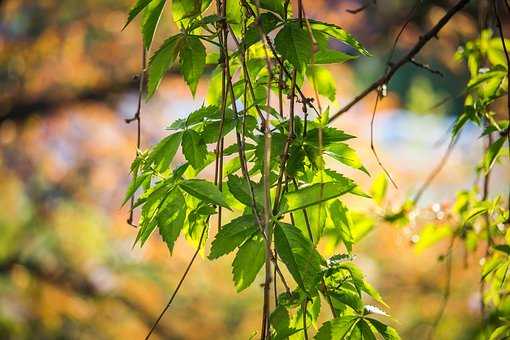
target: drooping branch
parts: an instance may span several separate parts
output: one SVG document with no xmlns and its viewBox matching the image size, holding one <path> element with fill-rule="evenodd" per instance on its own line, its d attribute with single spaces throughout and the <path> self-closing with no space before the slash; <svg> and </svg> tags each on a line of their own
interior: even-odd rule
<svg viewBox="0 0 510 340">
<path fill-rule="evenodd" d="M 419 38 L 418 42 L 414 46 L 408 53 L 396 62 L 390 65 L 386 72 L 379 78 L 338 111 L 334 115 L 330 117 L 329 124 L 342 115 L 347 112 L 360 101 L 372 92 L 376 90 L 381 86 L 388 83 L 399 69 L 403 66 L 412 61 L 412 60 L 423 48 L 431 39 L 437 37 L 442 28 L 446 25 L 455 14 L 461 10 L 468 4 L 470 0 L 459 0 L 456 5 L 449 9 L 442 18 L 438 21 L 434 27 L 425 34 Z"/>
</svg>

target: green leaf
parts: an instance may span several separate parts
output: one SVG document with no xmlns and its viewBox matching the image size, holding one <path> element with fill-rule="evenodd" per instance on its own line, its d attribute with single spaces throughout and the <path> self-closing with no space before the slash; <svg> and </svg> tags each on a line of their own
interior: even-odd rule
<svg viewBox="0 0 510 340">
<path fill-rule="evenodd" d="M 124 29 L 128 26 L 131 21 L 146 7 L 154 0 L 137 0 L 137 1 L 134 6 L 130 9 L 127 21 L 123 28 Z"/>
<path fill-rule="evenodd" d="M 270 316 L 270 323 L 273 328 L 276 332 L 276 338 L 283 338 L 293 331 L 289 329 L 290 323 L 290 319 L 289 312 L 286 308 L 279 304 L 273 311 Z"/>
<path fill-rule="evenodd" d="M 144 17 L 142 24 L 142 32 L 145 50 L 149 50 L 153 40 L 154 35 L 162 13 L 166 3 L 166 0 L 152 0 L 145 10 Z"/>
<path fill-rule="evenodd" d="M 207 157 L 207 147 L 201 136 L 194 130 L 189 129 L 184 132 L 182 139 L 182 150 L 184 155 L 186 159 L 191 165 L 194 169 L 198 169 L 202 168 Z"/>
<path fill-rule="evenodd" d="M 321 259 L 310 240 L 304 237 L 301 231 L 294 226 L 282 223 L 278 223 L 274 231 L 276 248 L 279 255 L 298 285 L 306 292 L 311 295 L 316 291 L 319 279 L 320 267 L 320 263 Z"/>
<path fill-rule="evenodd" d="M 314 64 L 324 64 L 343 63 L 352 60 L 357 59 L 357 57 L 348 54 L 343 52 L 330 49 L 321 49 L 315 53 L 314 58 Z"/>
<path fill-rule="evenodd" d="M 254 234 L 258 229 L 255 219 L 252 215 L 245 215 L 231 221 L 231 222 L 223 226 L 218 232 L 211 246 L 211 250 L 208 258 L 212 260 L 227 254 L 229 253 L 239 246 L 248 238 Z"/>
<path fill-rule="evenodd" d="M 187 22 L 183 19 L 193 18 L 199 15 L 209 7 L 211 0 L 172 0 L 172 12 L 173 18 L 176 23 L 183 22 Z"/>
<path fill-rule="evenodd" d="M 384 199 L 386 195 L 388 184 L 387 177 L 383 174 L 385 173 L 381 173 L 377 175 L 372 184 L 371 191 L 371 195 L 375 202 L 380 205 Z"/>
<path fill-rule="evenodd" d="M 350 339 L 350 335 L 360 318 L 356 316 L 342 316 L 326 322 L 322 325 L 315 337 L 316 340 L 337 340 Z"/>
<path fill-rule="evenodd" d="M 361 332 L 362 338 L 364 340 L 377 340 L 370 326 L 366 321 L 362 319 L 362 320 L 359 321 L 356 326 L 358 327 Z"/>
<path fill-rule="evenodd" d="M 334 101 L 336 96 L 336 82 L 333 76 L 330 71 L 323 67 L 312 65 L 307 69 L 307 75 L 312 81 L 313 85 L 317 90 L 320 95 L 327 97 L 330 101 Z"/>
<path fill-rule="evenodd" d="M 349 33 L 340 27 L 336 25 L 309 19 L 310 25 L 312 29 L 323 33 L 354 48 L 358 52 L 363 55 L 368 56 L 372 56 L 362 45 L 362 44 Z"/>
<path fill-rule="evenodd" d="M 260 8 L 268 10 L 278 14 L 283 18 L 285 17 L 285 11 L 284 0 L 259 0 L 260 6 Z M 252 1 L 252 3 L 257 3 L 257 1 Z"/>
<path fill-rule="evenodd" d="M 184 198 L 180 190 L 175 189 L 170 197 L 171 201 L 158 215 L 159 232 L 166 244 L 171 254 L 172 253 L 175 242 L 179 235 L 184 224 L 186 215 L 186 206 L 184 203 Z"/>
<path fill-rule="evenodd" d="M 304 208 L 329 200 L 347 193 L 357 186 L 350 180 L 345 177 L 343 181 L 314 184 L 285 194 L 284 197 L 285 202 L 282 202 L 282 209 L 280 213 L 285 213 Z"/>
<path fill-rule="evenodd" d="M 239 201 L 248 207 L 252 207 L 252 202 L 250 190 L 249 185 L 245 179 L 238 176 L 233 175 L 229 175 L 227 184 L 232 195 Z M 262 186 L 251 181 L 251 184 L 254 191 L 255 197 L 255 201 L 258 209 L 263 207 L 263 196 L 264 190 Z"/>
<path fill-rule="evenodd" d="M 207 181 L 200 179 L 192 179 L 183 181 L 179 184 L 182 189 L 191 195 L 199 199 L 212 204 L 221 206 L 230 209 L 222 192 L 213 184 Z"/>
<path fill-rule="evenodd" d="M 147 97 L 148 98 L 152 97 L 156 91 L 162 79 L 165 75 L 167 71 L 174 63 L 180 50 L 182 44 L 183 36 L 182 34 L 177 34 L 167 39 L 155 53 L 150 60 L 148 70 Z"/>
<path fill-rule="evenodd" d="M 198 37 L 192 36 L 187 36 L 180 53 L 180 61 L 182 73 L 194 97 L 198 83 L 198 82 L 204 70 L 206 57 L 206 51 L 204 46 Z"/>
<path fill-rule="evenodd" d="M 152 149 L 149 155 L 149 162 L 154 165 L 156 170 L 159 172 L 163 172 L 169 168 L 171 162 L 175 156 L 182 139 L 182 135 L 181 131 L 176 133 L 168 136 L 163 139 L 156 145 Z"/>
<path fill-rule="evenodd" d="M 348 134 L 341 130 L 334 128 L 330 127 L 326 127 L 322 129 L 322 144 L 324 147 L 328 145 L 333 143 L 345 141 L 356 137 Z M 318 148 L 320 144 L 319 142 L 320 130 L 319 128 L 315 128 L 307 132 L 305 139 L 305 143 L 309 144 Z"/>
<path fill-rule="evenodd" d="M 377 330 L 385 340 L 399 340 L 401 339 L 397 331 L 393 328 L 375 319 L 367 318 L 366 320 L 372 324 Z"/>
<path fill-rule="evenodd" d="M 126 192 L 124 199 L 122 203 L 122 206 L 126 204 L 129 199 L 135 194 L 136 190 L 137 190 L 145 183 L 147 179 L 150 179 L 151 175 L 150 171 L 145 173 L 139 174 L 134 174 L 134 178 L 131 181 Z"/>
<path fill-rule="evenodd" d="M 237 292 L 239 292 L 250 286 L 255 279 L 258 273 L 262 267 L 265 261 L 265 247 L 264 240 L 258 236 L 247 241 L 240 247 L 232 264 L 233 270 L 232 269 L 233 278 Z"/>
<path fill-rule="evenodd" d="M 306 30 L 300 27 L 301 26 L 295 22 L 286 24 L 278 33 L 275 38 L 275 45 L 276 51 L 297 68 L 297 69 L 302 70 L 304 66 L 310 63 L 312 55 L 312 46 L 310 37 Z"/>
<path fill-rule="evenodd" d="M 259 32 L 260 28 L 262 29 L 263 33 L 267 34 L 277 27 L 277 26 L 281 21 L 277 16 L 269 12 L 265 12 L 267 13 L 262 13 L 259 17 L 259 23 L 260 27 L 257 27 L 256 23 L 251 24 L 248 28 L 245 35 L 243 44 L 245 49 L 247 49 L 261 39 Z"/>
<path fill-rule="evenodd" d="M 363 165 L 358 155 L 354 149 L 350 148 L 347 144 L 343 143 L 335 143 L 326 147 L 326 154 L 330 156 L 340 162 L 346 165 L 351 167 L 362 171 L 369 175 L 368 171 L 366 169 Z"/>
<path fill-rule="evenodd" d="M 485 173 L 488 173 L 497 159 L 502 149 L 502 147 L 507 137 L 503 136 L 502 135 L 497 141 L 492 144 L 491 145 L 485 154 L 484 157 L 482 164 L 482 167 Z"/>
<path fill-rule="evenodd" d="M 506 324 L 508 325 L 503 325 L 495 329 L 490 336 L 489 340 L 501 340 L 508 339 L 508 336 L 510 336 L 510 325 Z"/>
<path fill-rule="evenodd" d="M 330 204 L 329 209 L 329 215 L 332 221 L 337 229 L 342 240 L 347 250 L 350 252 L 352 251 L 352 246 L 354 242 L 354 238 L 351 231 L 352 225 L 352 221 L 349 213 L 347 209 L 340 200 L 335 200 Z"/>
</svg>

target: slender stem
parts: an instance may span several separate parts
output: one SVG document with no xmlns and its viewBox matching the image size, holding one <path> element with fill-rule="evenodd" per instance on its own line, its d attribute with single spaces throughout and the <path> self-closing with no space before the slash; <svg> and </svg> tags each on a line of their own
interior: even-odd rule
<svg viewBox="0 0 510 340">
<path fill-rule="evenodd" d="M 168 302 L 149 331 L 144 340 L 148 340 L 154 331 L 164 315 L 170 307 L 180 289 L 190 270 L 195 260 L 201 249 L 205 233 L 207 229 L 208 222 L 208 218 L 207 221 L 202 231 L 197 248 L 189 263 L 184 272 L 170 298 Z"/>
</svg>

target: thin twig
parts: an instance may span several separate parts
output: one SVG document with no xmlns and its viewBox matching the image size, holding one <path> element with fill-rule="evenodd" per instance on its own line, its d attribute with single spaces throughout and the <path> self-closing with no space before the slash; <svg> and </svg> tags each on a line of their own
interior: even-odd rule
<svg viewBox="0 0 510 340">
<path fill-rule="evenodd" d="M 156 328 L 162 318 L 167 311 L 170 307 L 174 299 L 179 291 L 182 284 L 186 278 L 195 260 L 201 249 L 203 239 L 208 226 L 208 219 L 202 231 L 197 248 L 181 278 L 178 284 L 172 294 L 168 302 L 151 328 L 149 332 L 145 338 L 145 340 L 148 340 Z"/>
<path fill-rule="evenodd" d="M 441 305 L 433 322 L 431 326 L 431 329 L 428 335 L 428 339 L 432 340 L 439 324 L 444 314 L 450 297 L 451 289 L 452 268 L 452 264 L 453 258 L 452 260 L 453 247 L 456 236 L 457 235 L 453 235 L 452 237 L 445 256 L 446 272 L 446 281 L 444 290 L 443 295 L 443 299 Z"/>
<path fill-rule="evenodd" d="M 349 110 L 360 101 L 373 91 L 378 89 L 378 87 L 389 82 L 393 76 L 402 66 L 406 64 L 419 53 L 422 49 L 431 39 L 436 37 L 440 31 L 450 20 L 455 14 L 465 7 L 470 0 L 460 0 L 440 19 L 432 29 L 422 36 L 410 51 L 398 61 L 390 66 L 387 72 L 359 94 L 330 118 L 329 122 L 332 122 Z"/>
<path fill-rule="evenodd" d="M 421 63 L 417 61 L 413 58 L 412 60 L 411 58 L 411 63 L 416 66 L 425 70 L 433 74 L 435 74 L 443 78 L 444 76 L 444 74 L 440 71 L 432 68 L 430 65 Z"/>
<path fill-rule="evenodd" d="M 375 117 L 377 110 L 378 103 L 380 99 L 381 95 L 381 90 L 377 92 L 377 94 L 372 114 L 370 125 L 370 146 L 373 154 L 378 164 L 384 172 L 392 184 L 397 190 L 399 188 L 389 172 L 383 164 L 379 157 L 379 156 L 375 147 L 374 140 L 374 125 Z"/>
</svg>

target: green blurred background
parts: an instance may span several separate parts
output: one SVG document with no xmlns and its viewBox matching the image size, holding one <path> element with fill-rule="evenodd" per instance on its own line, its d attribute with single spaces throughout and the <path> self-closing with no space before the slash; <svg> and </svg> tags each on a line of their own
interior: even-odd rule
<svg viewBox="0 0 510 340">
<path fill-rule="evenodd" d="M 0 0 L 0 339 L 143 339 L 176 283 L 194 249 L 183 240 L 179 240 L 172 258 L 156 234 L 143 249 L 132 247 L 137 231 L 126 223 L 128 211 L 120 206 L 129 178 L 129 165 L 136 152 L 136 127 L 123 122 L 136 110 L 136 78 L 141 62 L 141 42 L 137 23 L 121 32 L 131 0 Z M 398 182 L 399 189 L 390 188 L 387 205 L 396 207 L 419 187 L 447 147 L 447 130 L 462 107 L 462 89 L 467 78 L 465 67 L 452 58 L 459 44 L 477 36 L 481 10 L 474 5 L 454 18 L 418 58 L 445 73 L 443 78 L 410 65 L 403 68 L 391 83 L 376 120 L 375 141 L 384 162 Z M 416 219 L 399 228 L 379 223 L 370 223 L 371 233 L 356 247 L 357 262 L 384 297 L 403 339 L 423 339 L 440 306 L 446 277 L 444 264 L 437 260 L 448 245 L 440 243 L 430 250 L 419 252 L 413 247 L 417 231 L 429 222 L 440 223 L 442 209 L 453 201 L 455 191 L 473 185 L 475 168 L 484 148 L 476 129 L 468 128 L 446 167 L 424 197 Z M 211 263 L 203 259 L 198 260 L 177 299 L 154 335 L 167 339 L 247 339 L 259 325 L 262 290 L 258 284 L 238 295 L 231 281 L 230 257 Z M 374 55 L 349 65 L 332 67 L 337 83 L 337 108 L 383 72 L 393 40 L 414 5 L 414 1 L 388 0 L 355 15 L 346 12 L 363 4 L 358 1 L 306 0 L 307 16 L 338 24 L 353 33 Z M 454 249 L 452 291 L 437 339 L 470 339 L 478 327 L 479 269 L 477 257 L 467 257 L 462 248 Z M 142 121 L 142 145 L 147 147 L 163 136 L 168 123 L 201 105 L 208 91 L 207 78 L 201 81 L 196 99 L 191 97 L 182 78 L 170 72 L 156 97 L 144 105 Z M 369 149 L 369 121 L 374 98 L 368 98 L 334 124 L 359 137 L 354 144 L 372 175 L 380 171 Z M 451 1 L 424 1 L 400 40 L 395 56 L 400 55 L 445 12 Z M 509 169 L 498 166 L 491 184 L 496 193 L 509 181 Z M 176 29 L 171 23 L 170 8 L 166 9 L 155 44 Z M 347 203 L 376 217 L 381 208 L 359 199 Z M 368 189 L 373 178 L 344 170 Z M 443 106 L 433 107 L 445 98 L 451 98 Z"/>
</svg>

